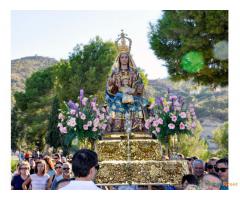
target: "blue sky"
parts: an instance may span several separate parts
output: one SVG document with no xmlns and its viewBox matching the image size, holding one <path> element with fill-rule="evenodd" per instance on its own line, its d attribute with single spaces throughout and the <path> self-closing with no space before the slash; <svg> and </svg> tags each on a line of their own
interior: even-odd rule
<svg viewBox="0 0 240 200">
<path fill-rule="evenodd" d="M 162 11 L 138 11 L 116 11 L 110 10 L 112 11 L 12 11 L 11 20 L 11 37 L 12 59 L 35 55 L 52 57 L 58 60 L 62 58 L 64 59 L 68 58 L 69 54 L 78 43 L 87 44 L 91 38 L 93 38 L 98 35 L 104 40 L 110 40 L 114 41 L 120 33 L 120 30 L 123 29 L 133 41 L 131 54 L 132 54 L 137 66 L 143 68 L 148 75 L 149 79 L 164 78 L 167 76 L 167 69 L 163 66 L 164 62 L 157 59 L 149 45 L 147 36 L 149 29 L 149 22 L 155 23 L 162 15 Z"/>
</svg>

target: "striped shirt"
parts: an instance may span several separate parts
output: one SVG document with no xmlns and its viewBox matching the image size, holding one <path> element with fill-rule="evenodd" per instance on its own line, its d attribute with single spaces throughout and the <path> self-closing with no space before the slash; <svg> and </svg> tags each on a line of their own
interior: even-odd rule
<svg viewBox="0 0 240 200">
<path fill-rule="evenodd" d="M 37 174 L 33 174 L 31 175 L 30 176 L 31 180 L 32 190 L 46 190 L 47 186 L 47 183 L 50 176 L 47 174 L 46 174 L 42 176 L 38 176 Z"/>
</svg>

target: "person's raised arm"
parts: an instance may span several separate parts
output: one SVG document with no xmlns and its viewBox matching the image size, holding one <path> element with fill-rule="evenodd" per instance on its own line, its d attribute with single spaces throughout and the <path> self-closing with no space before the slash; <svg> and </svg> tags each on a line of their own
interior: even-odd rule
<svg viewBox="0 0 240 200">
<path fill-rule="evenodd" d="M 29 177 L 23 182 L 22 187 L 23 190 L 27 190 L 28 189 L 27 186 L 28 185 L 31 183 L 31 178 Z"/>
</svg>

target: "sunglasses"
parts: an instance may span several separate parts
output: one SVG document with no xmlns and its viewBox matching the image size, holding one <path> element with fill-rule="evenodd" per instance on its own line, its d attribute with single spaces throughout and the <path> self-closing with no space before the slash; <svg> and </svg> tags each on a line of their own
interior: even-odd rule
<svg viewBox="0 0 240 200">
<path fill-rule="evenodd" d="M 63 168 L 63 170 L 68 171 L 66 170 L 70 170 L 70 168 Z"/>
<path fill-rule="evenodd" d="M 211 169 L 215 168 L 215 165 L 207 165 L 208 170 L 209 169 Z"/>
<path fill-rule="evenodd" d="M 225 171 L 229 168 L 219 168 L 215 167 L 215 171 L 217 172 L 221 171 L 222 172 L 227 172 Z"/>
<path fill-rule="evenodd" d="M 62 166 L 56 166 L 55 169 L 62 168 Z"/>
<path fill-rule="evenodd" d="M 27 170 L 30 168 L 21 168 L 19 169 Z"/>
<path fill-rule="evenodd" d="M 96 165 L 95 168 L 98 172 L 99 169 L 99 165 Z"/>
</svg>

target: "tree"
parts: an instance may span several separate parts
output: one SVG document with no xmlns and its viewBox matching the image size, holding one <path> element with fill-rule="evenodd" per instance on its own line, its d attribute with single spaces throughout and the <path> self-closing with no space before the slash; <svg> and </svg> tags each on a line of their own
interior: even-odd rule
<svg viewBox="0 0 240 200">
<path fill-rule="evenodd" d="M 17 114 L 16 107 L 13 107 L 12 111 L 11 112 L 11 150 L 16 151 L 14 150 L 18 149 L 17 142 L 18 144 L 19 132 L 17 124 Z"/>
<path fill-rule="evenodd" d="M 218 146 L 219 150 L 216 152 L 216 156 L 221 157 L 219 158 L 227 157 L 228 155 L 228 122 L 225 122 L 222 126 L 213 131 L 213 140 Z"/>
<path fill-rule="evenodd" d="M 117 51 L 114 43 L 110 42 L 104 42 L 98 37 L 94 38 L 96 39 L 90 40 L 89 44 L 83 46 L 77 45 L 74 49 L 73 53 L 70 54 L 69 60 L 63 60 L 55 66 L 55 91 L 60 101 L 73 100 L 78 96 L 80 88 L 84 89 L 86 95 L 89 96 L 97 94 L 99 98 L 103 100 L 103 99 L 107 78 L 111 70 L 111 67 L 113 63 L 117 53 Z"/>
<path fill-rule="evenodd" d="M 211 85 L 212 87 L 228 85 L 228 59 L 220 59 L 215 57 L 213 52 L 214 46 L 219 42 L 228 40 L 228 11 L 221 10 L 213 11 L 205 10 L 207 11 L 165 11 L 161 19 L 160 18 L 156 24 L 150 24 L 149 40 L 151 47 L 158 58 L 166 61 L 166 66 L 169 74 L 172 80 L 177 81 L 182 79 L 185 80 L 191 79 L 200 85 Z M 202 54 L 204 59 L 204 66 L 198 73 L 189 73 L 181 68 L 181 61 L 184 55 L 193 51 L 198 52 Z"/>
<path fill-rule="evenodd" d="M 59 112 L 58 111 L 60 107 L 59 103 L 59 99 L 58 101 L 57 97 L 54 97 L 53 102 L 52 100 L 51 113 L 49 116 L 48 125 L 46 141 L 47 143 L 48 144 L 53 147 L 56 148 L 60 147 L 62 144 L 62 139 L 61 135 L 57 126 L 58 124 L 58 116 Z"/>
<path fill-rule="evenodd" d="M 22 134 L 18 136 L 19 143 L 23 146 L 27 146 L 32 149 L 37 147 L 42 151 L 46 143 L 45 139 L 48 125 L 48 119 L 52 100 L 53 96 L 52 92 L 53 84 L 52 78 L 53 76 L 52 72 L 52 67 L 41 70 L 34 73 L 27 79 L 25 84 L 26 86 L 25 92 L 15 93 L 16 105 L 16 109 L 18 109 L 21 114 L 17 115 L 17 119 L 13 119 L 14 123 L 17 121 L 22 127 Z"/>
<path fill-rule="evenodd" d="M 210 154 L 210 153 L 208 150 L 208 146 L 205 140 L 201 139 L 200 135 L 202 131 L 202 127 L 200 123 L 198 121 L 197 126 L 193 134 L 194 135 L 180 135 L 178 138 L 177 147 L 176 147 L 179 153 L 181 153 L 185 156 L 188 157 L 197 156 L 201 159 L 206 160 L 209 158 Z"/>
</svg>

